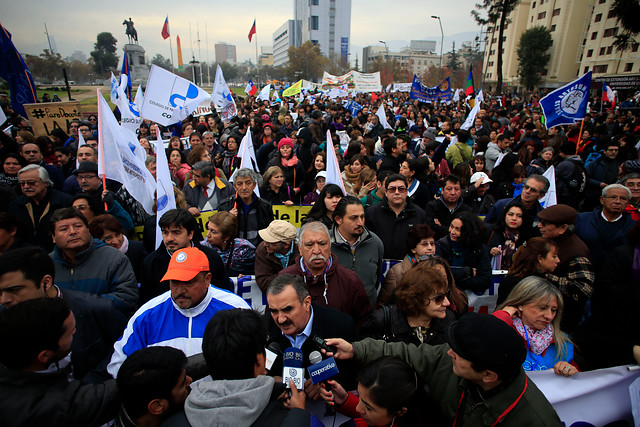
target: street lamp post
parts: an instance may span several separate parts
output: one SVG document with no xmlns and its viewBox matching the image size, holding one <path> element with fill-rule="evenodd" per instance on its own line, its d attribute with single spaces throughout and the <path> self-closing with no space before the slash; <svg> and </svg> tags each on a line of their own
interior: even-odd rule
<svg viewBox="0 0 640 427">
<path fill-rule="evenodd" d="M 443 76 L 443 45 L 444 35 L 441 20 L 442 19 L 438 16 L 432 15 L 431 17 L 438 20 L 439 22 L 441 33 L 441 43 L 440 64 L 440 81 L 442 80 Z"/>
<path fill-rule="evenodd" d="M 385 41 L 379 40 L 379 42 L 383 44 L 385 46 L 386 54 L 386 65 L 387 73 L 391 73 L 389 71 L 389 51 L 387 43 Z"/>
</svg>

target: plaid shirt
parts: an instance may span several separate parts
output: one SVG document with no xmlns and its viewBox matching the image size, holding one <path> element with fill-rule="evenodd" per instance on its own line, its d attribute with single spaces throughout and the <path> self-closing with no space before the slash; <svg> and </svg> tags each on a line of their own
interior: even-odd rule
<svg viewBox="0 0 640 427">
<path fill-rule="evenodd" d="M 570 289 L 575 288 L 581 293 L 585 294 L 589 298 L 593 292 L 593 285 L 595 278 L 591 263 L 587 257 L 575 257 L 569 261 L 568 270 L 566 276 L 558 276 L 551 273 L 547 274 L 547 280 L 558 287 L 562 294 L 568 295 Z"/>
</svg>

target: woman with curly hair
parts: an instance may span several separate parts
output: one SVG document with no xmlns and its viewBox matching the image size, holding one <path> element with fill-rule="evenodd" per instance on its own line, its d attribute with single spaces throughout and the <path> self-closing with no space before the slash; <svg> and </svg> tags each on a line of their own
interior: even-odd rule
<svg viewBox="0 0 640 427">
<path fill-rule="evenodd" d="M 457 285 L 460 289 L 478 292 L 485 291 L 491 285 L 492 273 L 488 250 L 482 242 L 486 239 L 484 230 L 479 218 L 472 212 L 463 212 L 457 214 L 450 224 L 448 235 L 438 240 L 436 247 L 436 254 L 446 259 L 449 263 Z"/>
</svg>

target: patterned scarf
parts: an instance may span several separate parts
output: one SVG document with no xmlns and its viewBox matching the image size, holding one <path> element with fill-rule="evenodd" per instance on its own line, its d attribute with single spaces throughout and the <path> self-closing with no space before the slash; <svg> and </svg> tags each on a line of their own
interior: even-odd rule
<svg viewBox="0 0 640 427">
<path fill-rule="evenodd" d="M 519 233 L 515 233 L 509 229 L 505 229 L 504 233 L 505 242 L 502 249 L 502 260 L 501 265 L 503 270 L 508 270 L 512 263 L 512 258 L 518 247 Z"/>
<path fill-rule="evenodd" d="M 518 333 L 527 341 L 530 351 L 535 354 L 538 355 L 542 354 L 549 346 L 553 341 L 553 328 L 551 324 L 547 325 L 547 327 L 541 330 L 535 330 L 528 326 L 524 325 L 519 317 L 515 317 L 513 320 L 513 324 Z"/>
<path fill-rule="evenodd" d="M 298 160 L 297 156 L 293 155 L 290 159 L 280 158 L 282 166 L 289 167 L 297 166 Z"/>
</svg>

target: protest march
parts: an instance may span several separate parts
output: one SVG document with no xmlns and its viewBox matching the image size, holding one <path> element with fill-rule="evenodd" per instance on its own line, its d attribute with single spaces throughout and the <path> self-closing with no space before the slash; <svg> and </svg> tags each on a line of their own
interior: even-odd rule
<svg viewBox="0 0 640 427">
<path fill-rule="evenodd" d="M 0 93 L 0 422 L 7 426 L 219 426 L 307 426 L 638 425 L 640 421 L 640 288 L 640 95 L 620 96 L 605 83 L 597 87 L 592 71 L 580 72 L 574 80 L 554 88 L 487 91 L 470 72 L 463 88 L 445 73 L 435 85 L 414 74 L 411 80 L 387 82 L 379 71 L 306 76 L 287 82 L 245 80 L 237 87 L 218 63 L 211 87 L 154 63 L 141 83 L 135 83 L 126 54 L 120 70 L 105 72 L 106 85 L 95 87 L 95 106 L 76 101 L 50 102 L 37 96 L 35 81 L 6 28 L 0 26 L 1 74 L 10 89 Z M 139 43 L 131 17 L 124 22 L 131 47 Z M 161 37 L 171 37 L 167 15 Z M 257 36 L 255 19 L 247 39 Z"/>
</svg>

